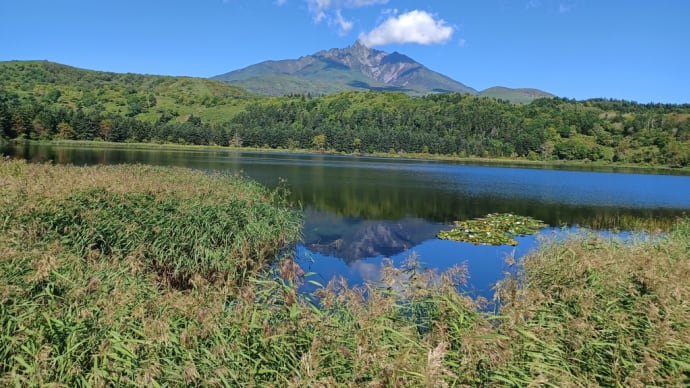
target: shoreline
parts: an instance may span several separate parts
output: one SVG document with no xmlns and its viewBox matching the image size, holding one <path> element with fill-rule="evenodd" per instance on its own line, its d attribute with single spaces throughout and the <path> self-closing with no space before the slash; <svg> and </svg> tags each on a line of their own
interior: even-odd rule
<svg viewBox="0 0 690 388">
<path fill-rule="evenodd" d="M 627 173 L 690 176 L 690 168 L 676 168 L 660 165 L 656 166 L 610 162 L 605 163 L 577 160 L 554 160 L 548 161 L 519 158 L 491 158 L 411 153 L 343 153 L 332 151 L 318 151 L 307 149 L 280 149 L 256 147 L 243 147 L 208 145 L 187 145 L 171 143 L 119 142 L 80 140 L 25 140 L 12 139 L 7 142 L 15 146 L 19 144 L 45 144 L 61 146 L 87 146 L 92 148 L 151 149 L 160 149 L 176 151 L 202 150 L 215 151 L 274 153 L 336 156 L 355 157 L 367 157 L 404 160 L 413 160 L 493 167 L 509 167 L 577 171 Z"/>
<path fill-rule="evenodd" d="M 385 265 L 381 282 L 357 287 L 335 279 L 307 296 L 298 290 L 306 282 L 321 286 L 290 257 L 279 253 L 299 238 L 299 215 L 281 204 L 280 194 L 238 177 L 211 176 L 185 168 L 138 166 L 101 166 L 81 167 L 3 159 L 0 163 L 0 230 L 0 300 L 3 304 L 0 379 L 2 386 L 22 385 L 109 386 L 131 385 L 154 386 L 265 386 L 269 385 L 326 386 L 442 386 L 519 386 L 549 384 L 556 386 L 687 386 L 690 369 L 689 283 L 690 219 L 679 219 L 665 235 L 622 243 L 617 239 L 585 235 L 551 241 L 521 259 L 519 266 L 496 285 L 495 308 L 487 310 L 485 300 L 474 300 L 458 288 L 467 280 L 468 268 L 460 264 L 441 273 L 426 270 L 413 261 L 404 266 Z"/>
</svg>

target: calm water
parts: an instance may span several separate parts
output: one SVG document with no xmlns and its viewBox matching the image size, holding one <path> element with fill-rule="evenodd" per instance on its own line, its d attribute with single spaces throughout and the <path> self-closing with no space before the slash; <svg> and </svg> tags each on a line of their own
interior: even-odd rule
<svg viewBox="0 0 690 388">
<path fill-rule="evenodd" d="M 50 161 L 80 165 L 135 163 L 182 166 L 209 171 L 240 172 L 270 187 L 275 187 L 281 179 L 286 179 L 295 200 L 302 204 L 305 214 L 304 240 L 297 250 L 305 270 L 318 273 L 313 280 L 325 283 L 335 275 L 345 276 L 351 284 L 378 280 L 382 258 L 389 257 L 398 265 L 413 253 L 425 266 L 441 269 L 465 262 L 470 272 L 468 291 L 490 297 L 490 286 L 503 275 L 506 256 L 520 257 L 537 246 L 540 239 L 559 233 L 562 226 L 606 224 L 607 220 L 630 216 L 668 219 L 690 212 L 690 176 L 680 176 L 584 171 L 572 171 L 450 164 L 441 162 L 363 157 L 248 152 L 188 150 L 182 151 L 109 147 L 94 150 L 83 146 L 55 146 L 31 144 L 3 150 L 4 154 L 36 161 Z M 471 244 L 438 240 L 434 237 L 438 231 L 449 228 L 452 221 L 482 216 L 494 212 L 509 212 L 538 218 L 552 226 L 536 236 L 521 237 L 517 247 L 476 246 Z"/>
</svg>

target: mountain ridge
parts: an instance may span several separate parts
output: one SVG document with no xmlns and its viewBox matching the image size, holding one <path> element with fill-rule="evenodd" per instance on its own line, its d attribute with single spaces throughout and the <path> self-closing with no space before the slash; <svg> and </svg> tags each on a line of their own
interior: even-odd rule
<svg viewBox="0 0 690 388">
<path fill-rule="evenodd" d="M 408 82 L 417 78 L 424 78 L 429 73 L 434 74 L 441 79 L 453 80 L 426 68 L 409 57 L 398 52 L 388 53 L 372 49 L 373 57 L 367 59 L 368 64 L 360 58 L 358 65 L 365 68 L 373 63 L 397 66 L 397 69 L 365 69 L 371 73 L 369 77 L 359 70 L 347 67 L 346 63 L 357 63 L 351 54 L 338 49 L 318 51 L 319 61 L 312 56 L 299 57 L 300 64 L 293 61 L 267 61 L 260 63 L 265 67 L 270 67 L 273 71 L 267 74 L 261 75 L 264 69 L 252 66 L 232 72 L 239 79 L 245 80 L 245 84 L 234 82 L 222 82 L 215 77 L 203 78 L 184 76 L 167 76 L 151 74 L 119 73 L 81 68 L 45 60 L 14 60 L 1 62 L 6 65 L 40 65 L 43 70 L 33 69 L 41 73 L 37 79 L 54 80 L 59 83 L 68 82 L 78 86 L 86 79 L 92 80 L 99 84 L 117 79 L 147 83 L 153 82 L 150 86 L 157 89 L 161 82 L 165 85 L 181 87 L 186 90 L 192 87 L 212 96 L 217 96 L 229 94 L 246 97 L 250 94 L 271 96 L 287 94 L 300 95 L 329 95 L 347 91 L 388 91 L 401 92 L 413 95 L 452 92 L 449 88 L 440 87 L 421 93 L 418 88 Z M 497 86 L 480 91 L 467 87 L 466 93 L 482 97 L 489 97 L 508 101 L 518 104 L 526 104 L 537 98 L 556 96 L 537 89 L 526 88 L 518 89 Z M 390 81 L 393 72 L 397 75 L 399 82 L 408 81 L 404 86 L 390 85 L 384 81 Z M 277 70 L 285 69 L 286 64 L 290 71 L 300 71 L 300 75 L 296 76 Z M 351 50 L 360 50 L 366 54 L 368 48 L 350 46 Z M 276 92 L 276 88 L 291 91 L 281 94 Z M 230 86 L 229 90 L 217 89 L 220 85 Z M 324 70 L 330 77 L 322 77 Z M 2 74 L 0 80 L 10 74 Z M 74 72 L 81 72 L 78 77 Z"/>
<path fill-rule="evenodd" d="M 397 52 L 389 53 L 379 50 L 369 48 L 357 42 L 352 45 L 342 49 L 335 48 L 324 50 L 295 59 L 275 60 L 264 61 L 244 68 L 215 76 L 210 78 L 223 82 L 236 85 L 258 93 L 275 95 L 294 94 L 305 94 L 303 90 L 281 88 L 277 86 L 269 93 L 257 86 L 263 78 L 272 75 L 304 85 L 303 89 L 308 89 L 309 82 L 329 82 L 337 91 L 358 90 L 376 90 L 399 91 L 414 95 L 422 95 L 437 92 L 452 92 L 478 94 L 478 91 L 449 77 L 429 69 L 420 63 L 405 55 Z"/>
<path fill-rule="evenodd" d="M 522 88 L 514 89 L 501 86 L 496 86 L 480 91 L 435 71 L 430 69 L 406 55 L 395 51 L 391 53 L 367 47 L 358 41 L 344 48 L 333 48 L 320 51 L 294 59 L 268 60 L 239 69 L 211 77 L 212 79 L 240 87 L 258 94 L 274 96 L 297 94 L 322 95 L 354 90 L 385 91 L 397 91 L 412 95 L 424 95 L 434 93 L 455 92 L 503 99 L 515 103 L 528 103 L 536 98 L 555 97 L 553 94 L 532 88 Z"/>
</svg>

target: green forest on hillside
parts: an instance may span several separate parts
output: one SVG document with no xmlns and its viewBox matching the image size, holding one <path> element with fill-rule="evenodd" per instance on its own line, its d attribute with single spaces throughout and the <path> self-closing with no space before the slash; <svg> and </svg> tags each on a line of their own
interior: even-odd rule
<svg viewBox="0 0 690 388">
<path fill-rule="evenodd" d="M 580 101 L 561 98 L 542 98 L 525 105 L 515 105 L 503 100 L 460 94 L 434 94 L 420 97 L 388 92 L 347 92 L 324 96 L 257 97 L 239 88 L 200 78 L 108 73 L 78 69 L 48 62 L 13 62 L 0 63 L 0 134 L 7 139 L 68 139 L 122 142 L 146 142 L 300 149 L 354 153 L 362 152 L 415 153 L 459 156 L 527 158 L 533 160 L 577 160 L 685 167 L 690 164 L 690 104 L 641 104 L 628 101 L 599 99 Z"/>
</svg>

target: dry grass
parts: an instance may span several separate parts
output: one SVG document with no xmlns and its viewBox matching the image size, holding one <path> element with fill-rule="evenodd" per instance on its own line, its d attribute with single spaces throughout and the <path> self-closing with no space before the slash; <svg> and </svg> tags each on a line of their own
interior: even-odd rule
<svg viewBox="0 0 690 388">
<path fill-rule="evenodd" d="M 247 196 L 246 179 L 209 179 L 206 175 L 187 169 L 173 169 L 142 165 L 105 165 L 83 168 L 45 164 L 31 164 L 18 160 L 5 159 L 0 164 L 0 189 L 3 193 L 3 198 L 8 201 L 21 195 L 26 200 L 44 199 L 59 199 L 67 197 L 77 191 L 88 191 L 99 189 L 114 193 L 154 193 L 173 194 L 186 198 L 220 198 L 215 195 L 220 192 L 227 196 L 242 199 Z M 267 199 L 270 192 L 264 191 L 260 197 L 250 199 L 257 200 Z M 261 191 L 251 187 L 251 194 L 256 194 Z"/>
<path fill-rule="evenodd" d="M 676 224 L 669 236 L 630 244 L 594 236 L 586 236 L 551 245 L 524 259 L 522 272 L 517 278 L 505 281 L 499 291 L 504 302 L 500 312 L 509 320 L 500 330 L 511 337 L 510 345 L 511 357 L 523 363 L 518 371 L 517 364 L 506 371 L 505 375 L 514 378 L 518 375 L 526 381 L 544 380 L 556 385 L 657 386 L 685 385 L 690 382 L 690 312 L 690 223 L 686 220 Z"/>
<path fill-rule="evenodd" d="M 522 261 L 522 271 L 499 285 L 500 312 L 483 312 L 480 305 L 456 290 L 467 274 L 462 267 L 441 274 L 420 269 L 413 257 L 402 269 L 386 264 L 383 283 L 352 287 L 336 279 L 314 295 L 299 294 L 298 286 L 309 277 L 288 257 L 276 266 L 267 265 L 298 235 L 299 216 L 284 208 L 284 195 L 266 190 L 240 178 L 208 176 L 186 170 L 133 166 L 81 168 L 30 164 L 5 160 L 0 166 L 0 385 L 31 386 L 402 386 L 647 386 L 690 385 L 690 221 L 679 221 L 667 236 L 629 244 L 587 235 L 548 245 Z M 235 214 L 246 222 L 243 230 L 251 230 L 233 244 L 214 231 L 220 214 Z M 194 269 L 178 284 L 161 275 L 155 262 L 176 263 L 171 251 Z M 188 247 L 199 254 L 186 256 L 177 248 L 190 240 L 202 242 Z M 221 261 L 226 262 L 224 276 L 205 270 Z M 100 231 L 102 244 L 94 249 L 91 230 Z M 248 271 L 245 265 L 250 257 L 257 265 Z M 58 224 L 63 219 L 80 221 L 72 224 Z M 230 245 L 222 259 L 216 253 Z M 225 234 L 241 233 L 224 226 Z M 271 240 L 276 247 L 261 251 Z"/>
</svg>

